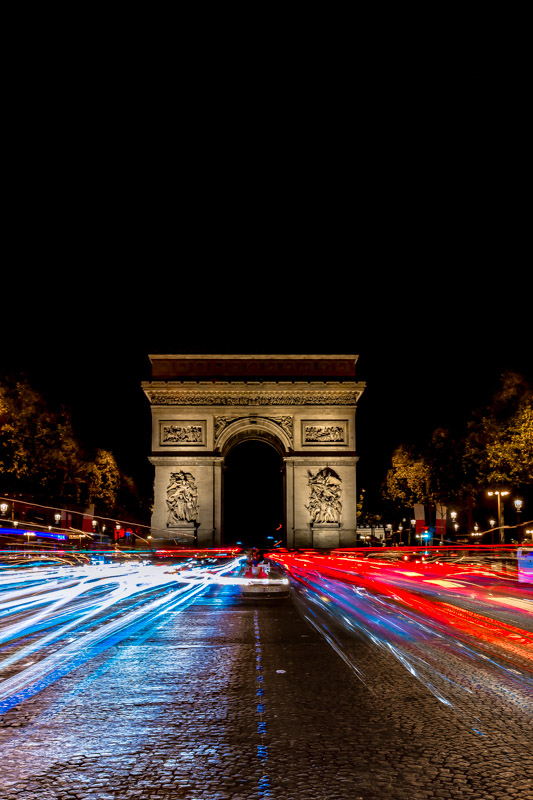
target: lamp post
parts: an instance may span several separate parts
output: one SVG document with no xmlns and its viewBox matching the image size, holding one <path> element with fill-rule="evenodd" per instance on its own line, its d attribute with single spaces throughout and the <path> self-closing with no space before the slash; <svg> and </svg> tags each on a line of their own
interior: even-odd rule
<svg viewBox="0 0 533 800">
<path fill-rule="evenodd" d="M 509 491 L 488 491 L 488 496 L 497 496 L 498 519 L 499 537 L 499 541 L 501 544 L 505 544 L 505 539 L 503 527 L 503 502 L 502 498 L 509 495 Z"/>
<path fill-rule="evenodd" d="M 475 523 L 474 526 L 474 532 L 471 534 L 473 537 L 477 537 L 482 536 L 482 533 L 479 533 L 479 527 L 477 523 Z"/>
<path fill-rule="evenodd" d="M 455 533 L 457 537 L 457 532 L 459 527 L 456 520 L 457 520 L 457 513 L 455 510 L 450 512 L 450 515 L 455 532 Z"/>
<path fill-rule="evenodd" d="M 29 545 L 30 537 L 32 536 L 36 536 L 36 534 L 34 532 L 26 531 L 27 541 L 27 545 L 29 549 Z M 29 551 L 28 553 L 28 558 L 29 556 Z"/>
<path fill-rule="evenodd" d="M 522 499 L 517 498 L 513 501 L 516 509 L 517 515 L 517 523 L 519 529 L 521 522 L 521 514 L 523 503 Z M 520 541 L 520 531 L 517 531 L 518 537 L 518 541 Z"/>
</svg>

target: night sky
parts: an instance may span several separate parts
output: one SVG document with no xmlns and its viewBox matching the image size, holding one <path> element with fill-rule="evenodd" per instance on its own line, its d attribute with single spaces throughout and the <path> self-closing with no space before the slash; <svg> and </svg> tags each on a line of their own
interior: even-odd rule
<svg viewBox="0 0 533 800">
<path fill-rule="evenodd" d="M 359 354 L 355 376 L 368 384 L 357 411 L 357 442 L 360 485 L 370 489 L 383 479 L 394 447 L 401 442 L 425 443 L 436 427 L 458 427 L 475 409 L 489 402 L 504 369 L 515 369 L 533 380 L 529 320 L 520 299 L 512 299 L 500 314 L 487 311 L 488 292 L 464 291 L 460 300 L 446 302 L 438 313 L 438 292 L 412 286 L 406 275 L 403 295 L 392 289 L 378 302 L 378 292 L 388 291 L 386 277 L 361 292 L 357 283 L 329 307 L 323 298 L 291 307 L 291 295 L 300 298 L 298 287 L 312 279 L 304 270 L 293 274 L 280 296 L 254 296 L 250 282 L 229 292 L 216 292 L 210 309 L 200 308 L 165 313 L 152 309 L 151 291 L 139 292 L 136 309 L 118 306 L 117 290 L 107 320 L 88 303 L 86 314 L 58 314 L 55 320 L 34 310 L 20 327 L 14 322 L 3 332 L 3 372 L 21 370 L 53 401 L 71 406 L 80 439 L 115 452 L 124 470 L 149 486 L 151 471 L 147 460 L 150 450 L 150 410 L 140 382 L 150 379 L 149 353 L 252 354 Z M 97 296 L 105 296 L 102 283 Z M 494 289 L 495 308 L 499 297 Z"/>
<path fill-rule="evenodd" d="M 437 426 L 458 425 L 476 407 L 488 402 L 504 369 L 515 369 L 532 379 L 530 290 L 524 285 L 531 258 L 523 194 L 526 135 L 519 82 L 474 58 L 463 66 L 384 68 L 337 72 L 335 81 L 319 67 L 307 72 L 303 63 L 290 83 L 263 68 L 258 81 L 209 82 L 209 96 L 196 96 L 198 114 L 178 113 L 178 104 L 151 105 L 149 120 L 141 85 L 134 105 L 92 106 L 90 115 L 81 102 L 56 115 L 50 105 L 38 136 L 14 130 L 13 181 L 9 184 L 0 325 L 0 372 L 22 371 L 52 400 L 70 405 L 81 438 L 115 452 L 123 468 L 141 481 L 149 479 L 150 411 L 140 383 L 150 378 L 149 353 L 358 354 L 357 379 L 368 382 L 357 415 L 360 486 L 382 481 L 393 447 L 406 440 L 424 441 Z"/>
</svg>

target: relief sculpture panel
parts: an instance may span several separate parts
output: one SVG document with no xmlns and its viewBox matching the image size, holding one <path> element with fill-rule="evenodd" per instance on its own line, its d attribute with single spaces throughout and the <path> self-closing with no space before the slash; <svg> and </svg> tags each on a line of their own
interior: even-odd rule
<svg viewBox="0 0 533 800">
<path fill-rule="evenodd" d="M 202 445 L 206 445 L 206 423 L 204 419 L 200 421 L 189 421 L 185 422 L 177 421 L 160 421 L 160 446 L 181 446 Z"/>
<path fill-rule="evenodd" d="M 348 424 L 347 420 L 320 421 L 302 421 L 302 446 L 311 445 L 348 445 Z"/>
<path fill-rule="evenodd" d="M 167 527 L 178 526 L 185 522 L 192 522 L 197 520 L 198 516 L 198 489 L 194 477 L 191 473 L 181 470 L 176 472 L 172 472 L 167 490 Z"/>
<path fill-rule="evenodd" d="M 328 466 L 314 474 L 308 471 L 308 484 L 310 488 L 309 503 L 306 507 L 309 511 L 312 524 L 339 523 L 342 509 L 341 495 L 342 491 L 342 481 L 336 472 Z"/>
</svg>

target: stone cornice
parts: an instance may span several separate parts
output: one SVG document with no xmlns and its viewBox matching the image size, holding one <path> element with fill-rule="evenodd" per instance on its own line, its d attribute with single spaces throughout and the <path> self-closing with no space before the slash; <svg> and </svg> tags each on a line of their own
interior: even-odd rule
<svg viewBox="0 0 533 800">
<path fill-rule="evenodd" d="M 297 383 L 254 384 L 248 383 L 217 383 L 215 387 L 212 382 L 182 383 L 144 382 L 143 389 L 152 406 L 189 406 L 193 405 L 214 406 L 261 406 L 330 405 L 355 406 L 364 390 L 365 383 L 311 382 L 307 384 Z"/>
</svg>

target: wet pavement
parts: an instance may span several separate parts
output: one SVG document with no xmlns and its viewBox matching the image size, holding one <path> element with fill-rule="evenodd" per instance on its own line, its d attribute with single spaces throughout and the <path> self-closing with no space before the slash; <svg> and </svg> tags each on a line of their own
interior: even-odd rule
<svg viewBox="0 0 533 800">
<path fill-rule="evenodd" d="M 304 620 L 293 600 L 241 603 L 234 596 L 232 587 L 212 588 L 185 610 L 172 612 L 68 673 L 0 717 L 1 800 L 121 800 L 128 797 L 144 800 L 253 800 L 270 797 L 279 800 L 423 800 L 437 798 L 481 800 L 533 800 L 533 725 L 528 711 L 480 693 L 474 700 L 482 709 L 487 724 L 481 737 L 460 714 L 442 704 L 399 663 L 361 641 L 345 641 L 346 649 L 368 679 L 363 682 L 340 654 Z"/>
</svg>

